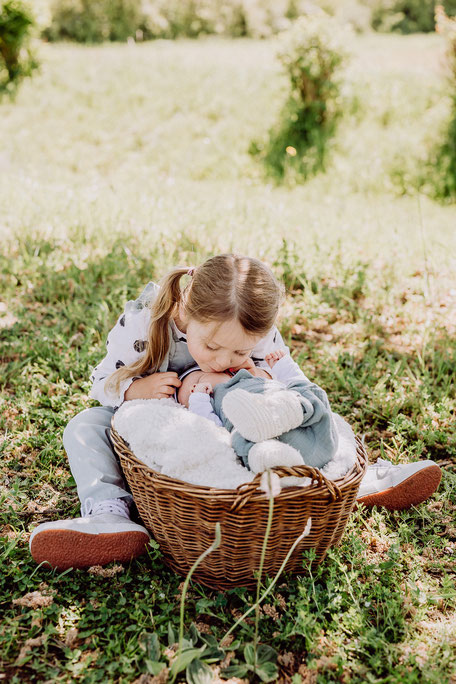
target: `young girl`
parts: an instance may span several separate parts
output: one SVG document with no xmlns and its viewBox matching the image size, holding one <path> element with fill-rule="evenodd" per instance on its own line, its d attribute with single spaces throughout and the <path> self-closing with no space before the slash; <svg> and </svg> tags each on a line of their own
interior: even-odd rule
<svg viewBox="0 0 456 684">
<path fill-rule="evenodd" d="M 264 355 L 275 350 L 289 351 L 274 325 L 283 291 L 268 267 L 256 259 L 226 253 L 209 259 L 197 268 L 176 268 L 163 278 L 159 287 L 151 282 L 136 301 L 130 301 L 107 339 L 107 355 L 93 371 L 91 396 L 102 405 L 87 409 L 71 420 L 64 432 L 64 444 L 81 503 L 82 518 L 44 523 L 31 532 L 30 543 L 31 554 L 38 563 L 45 561 L 55 568 L 84 567 L 117 561 L 127 561 L 145 552 L 150 536 L 145 528 L 130 519 L 131 498 L 109 439 L 111 419 L 115 409 L 128 399 L 170 398 L 181 384 L 178 375 L 196 364 L 205 372 L 213 372 L 255 366 L 251 371 L 255 376 L 270 378 Z M 394 466 L 384 461 L 368 468 L 361 500 L 367 503 L 399 508 L 424 500 L 434 491 L 440 478 L 440 468 L 431 462 Z M 182 276 L 191 277 L 182 290 Z"/>
</svg>

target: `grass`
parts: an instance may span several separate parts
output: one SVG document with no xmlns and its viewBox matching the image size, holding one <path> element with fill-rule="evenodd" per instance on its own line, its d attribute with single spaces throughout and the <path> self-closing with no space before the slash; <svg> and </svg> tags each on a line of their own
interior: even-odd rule
<svg viewBox="0 0 456 684">
<path fill-rule="evenodd" d="M 41 521 L 77 515 L 79 504 L 62 445 L 62 429 L 74 414 L 93 403 L 87 399 L 89 370 L 103 355 L 104 339 L 125 301 L 175 263 L 196 264 L 210 254 L 231 249 L 266 259 L 288 287 L 279 325 L 306 373 L 327 390 L 334 408 L 364 434 L 371 458 L 386 457 L 396 463 L 432 457 L 444 468 L 441 487 L 428 503 L 401 513 L 359 510 L 352 515 L 342 543 L 312 575 L 304 558 L 302 575 L 280 582 L 261 611 L 259 639 L 276 650 L 281 682 L 451 682 L 455 677 L 456 440 L 454 431 L 456 346 L 455 208 L 405 193 L 394 181 L 397 167 L 418 164 L 438 137 L 449 109 L 441 63 L 443 44 L 439 36 L 357 36 L 345 92 L 352 105 L 336 137 L 327 171 L 301 186 L 290 174 L 283 185 L 274 186 L 247 151 L 251 141 L 267 134 L 286 96 L 286 85 L 274 58 L 274 42 L 212 40 L 89 48 L 66 45 L 42 46 L 42 72 L 23 86 L 15 102 L 0 104 L 0 213 L 2 296 L 0 307 L 1 345 L 1 500 L 2 570 L 0 581 L 2 671 L 8 681 L 164 682 L 179 626 L 180 578 L 166 569 L 156 548 L 129 566 L 60 573 L 33 564 L 26 545 L 30 531 Z M 214 592 L 193 583 L 185 605 L 187 637 L 213 654 L 213 666 L 243 664 L 254 634 L 253 623 L 244 622 L 222 653 L 214 644 L 255 600 L 251 591 Z"/>
</svg>

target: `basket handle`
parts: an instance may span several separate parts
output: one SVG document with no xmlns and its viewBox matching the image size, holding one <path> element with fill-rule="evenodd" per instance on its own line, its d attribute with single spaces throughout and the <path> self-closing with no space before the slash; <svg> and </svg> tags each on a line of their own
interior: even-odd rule
<svg viewBox="0 0 456 684">
<path fill-rule="evenodd" d="M 300 477 L 309 477 L 312 485 L 315 481 L 318 486 L 325 486 L 333 502 L 340 499 L 342 495 L 340 488 L 330 480 L 325 477 L 318 469 L 304 465 L 303 466 L 287 467 L 283 466 L 272 468 L 272 472 L 276 473 L 281 477 L 295 476 Z M 230 510 L 232 512 L 236 512 L 242 509 L 249 501 L 253 495 L 259 491 L 260 487 L 260 481 L 263 473 L 257 473 L 254 479 L 250 482 L 242 484 L 236 490 L 237 494 L 236 498 Z"/>
</svg>

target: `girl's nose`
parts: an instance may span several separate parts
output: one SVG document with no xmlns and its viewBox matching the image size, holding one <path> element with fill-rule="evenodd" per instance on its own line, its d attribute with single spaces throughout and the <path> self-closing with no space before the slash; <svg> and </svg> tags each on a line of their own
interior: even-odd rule
<svg viewBox="0 0 456 684">
<path fill-rule="evenodd" d="M 225 355 L 220 355 L 216 357 L 217 371 L 221 372 L 225 370 L 230 367 L 231 363 L 231 360 L 229 355 L 223 354 Z"/>
</svg>

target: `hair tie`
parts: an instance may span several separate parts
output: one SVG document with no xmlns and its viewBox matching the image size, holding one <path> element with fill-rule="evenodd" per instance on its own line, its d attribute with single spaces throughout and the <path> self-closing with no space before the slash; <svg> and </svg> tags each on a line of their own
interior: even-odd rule
<svg viewBox="0 0 456 684">
<path fill-rule="evenodd" d="M 190 267 L 187 272 L 187 275 L 191 277 L 193 277 L 195 271 L 195 267 Z"/>
</svg>

